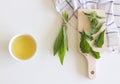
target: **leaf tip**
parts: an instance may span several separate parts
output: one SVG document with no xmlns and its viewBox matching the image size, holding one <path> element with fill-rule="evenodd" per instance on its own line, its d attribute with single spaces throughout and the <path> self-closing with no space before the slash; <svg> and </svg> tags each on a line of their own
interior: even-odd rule
<svg viewBox="0 0 120 84">
<path fill-rule="evenodd" d="M 98 56 L 97 55 L 96 59 L 100 59 L 102 57 Z"/>
<path fill-rule="evenodd" d="M 63 65 L 63 60 L 60 60 L 61 65 Z"/>
</svg>

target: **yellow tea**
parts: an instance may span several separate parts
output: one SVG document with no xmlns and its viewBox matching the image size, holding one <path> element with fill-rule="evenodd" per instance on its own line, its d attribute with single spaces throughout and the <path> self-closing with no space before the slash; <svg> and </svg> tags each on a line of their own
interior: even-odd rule
<svg viewBox="0 0 120 84">
<path fill-rule="evenodd" d="M 27 35 L 21 35 L 23 36 L 19 36 L 13 40 L 13 42 L 11 46 L 11 50 L 12 50 L 14 56 L 19 59 L 26 60 L 32 57 L 35 53 L 36 49 L 36 45 L 35 41 L 31 36 Z"/>
</svg>

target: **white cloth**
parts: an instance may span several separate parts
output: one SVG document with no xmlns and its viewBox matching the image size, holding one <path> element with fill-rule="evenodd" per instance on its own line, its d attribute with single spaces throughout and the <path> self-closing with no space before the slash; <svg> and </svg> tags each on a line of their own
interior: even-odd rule
<svg viewBox="0 0 120 84">
<path fill-rule="evenodd" d="M 106 29 L 107 43 L 108 47 L 113 51 L 119 51 L 120 53 L 119 49 L 120 51 L 119 46 L 120 48 L 120 35 L 119 30 L 115 23 L 114 18 L 114 16 L 120 17 L 120 15 L 114 14 L 114 9 L 113 11 L 114 5 L 120 5 L 119 3 L 114 3 L 114 0 L 55 0 L 56 9 L 59 14 L 62 14 L 62 12 L 67 11 L 67 13 L 68 13 L 70 17 L 69 18 L 69 23 L 72 27 L 77 28 L 77 10 L 81 8 L 82 9 L 101 9 L 105 10 L 107 18 L 106 19 Z"/>
</svg>

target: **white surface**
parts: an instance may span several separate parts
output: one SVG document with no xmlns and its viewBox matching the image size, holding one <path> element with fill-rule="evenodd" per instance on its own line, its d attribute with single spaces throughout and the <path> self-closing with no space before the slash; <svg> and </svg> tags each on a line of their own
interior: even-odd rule
<svg viewBox="0 0 120 84">
<path fill-rule="evenodd" d="M 54 41 L 59 31 L 60 24 L 60 20 L 61 20 L 59 16 L 56 12 L 53 5 L 52 0 L 0 0 L 0 84 L 119 84 L 120 82 L 119 78 L 120 76 L 120 56 L 115 54 L 107 53 L 103 53 L 100 60 L 98 60 L 97 67 L 97 74 L 96 79 L 92 80 L 88 79 L 87 76 L 87 65 L 86 61 L 83 56 L 80 55 L 77 50 L 77 35 L 74 29 L 68 29 L 69 37 L 69 51 L 66 56 L 64 61 L 64 65 L 62 67 L 60 63 L 58 56 L 53 57 L 53 52 L 52 50 Z M 38 52 L 35 59 L 31 61 L 27 62 L 19 62 L 13 59 L 10 55 L 8 51 L 8 44 L 10 40 L 14 35 L 18 34 L 21 33 L 28 33 L 33 34 L 37 39 L 38 44 L 39 42 L 39 46 Z"/>
</svg>

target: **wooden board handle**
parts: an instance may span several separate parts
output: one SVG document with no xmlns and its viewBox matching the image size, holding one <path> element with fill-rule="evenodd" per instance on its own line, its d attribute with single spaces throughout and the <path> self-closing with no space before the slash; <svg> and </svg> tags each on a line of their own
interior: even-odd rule
<svg viewBox="0 0 120 84">
<path fill-rule="evenodd" d="M 86 58 L 87 58 L 88 68 L 88 76 L 90 79 L 94 79 L 96 76 L 96 60 L 93 56 L 89 55 L 87 55 Z"/>
</svg>

